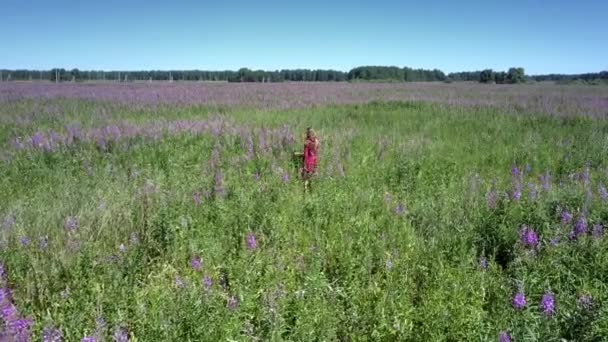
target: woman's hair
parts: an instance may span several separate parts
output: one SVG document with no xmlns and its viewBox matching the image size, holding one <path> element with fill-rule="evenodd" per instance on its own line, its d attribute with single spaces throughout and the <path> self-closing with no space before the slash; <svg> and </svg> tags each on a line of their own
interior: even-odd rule
<svg viewBox="0 0 608 342">
<path fill-rule="evenodd" d="M 310 127 L 307 127 L 306 132 L 306 137 L 309 138 L 307 137 L 312 137 L 316 138 L 316 134 L 314 130 Z"/>
</svg>

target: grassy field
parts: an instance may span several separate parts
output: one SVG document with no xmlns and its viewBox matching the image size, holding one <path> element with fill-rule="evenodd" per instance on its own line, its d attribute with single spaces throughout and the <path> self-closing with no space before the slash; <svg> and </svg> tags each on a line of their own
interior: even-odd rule
<svg viewBox="0 0 608 342">
<path fill-rule="evenodd" d="M 579 116 L 530 115 L 487 106 L 458 106 L 424 102 L 380 102 L 271 109 L 242 106 L 138 106 L 80 99 L 7 99 L 0 103 L 0 213 L 1 309 L 4 336 L 42 338 L 62 335 L 64 341 L 77 341 L 87 336 L 97 340 L 168 341 L 286 340 L 303 341 L 397 340 L 418 341 L 507 341 L 505 334 L 515 341 L 602 341 L 608 339 L 608 242 L 602 224 L 608 222 L 608 162 L 608 123 L 602 119 Z M 306 126 L 315 127 L 321 140 L 320 171 L 310 194 L 305 194 L 291 155 L 300 150 Z"/>
</svg>

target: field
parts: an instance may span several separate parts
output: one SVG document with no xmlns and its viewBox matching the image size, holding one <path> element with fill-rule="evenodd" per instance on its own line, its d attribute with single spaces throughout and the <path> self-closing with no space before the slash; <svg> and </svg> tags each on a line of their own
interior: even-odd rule
<svg viewBox="0 0 608 342">
<path fill-rule="evenodd" d="M 91 84 L 7 83 L 0 83 L 0 307 L 3 340 L 62 340 L 169 341 L 287 340 L 300 341 L 400 340 L 413 341 L 602 341 L 608 340 L 608 241 L 602 225 L 608 223 L 608 121 L 608 88 L 602 86 L 430 84 L 199 84 L 195 83 Z M 304 129 L 314 126 L 321 140 L 320 171 L 309 193 L 304 193 L 292 152 L 301 150 Z"/>
</svg>

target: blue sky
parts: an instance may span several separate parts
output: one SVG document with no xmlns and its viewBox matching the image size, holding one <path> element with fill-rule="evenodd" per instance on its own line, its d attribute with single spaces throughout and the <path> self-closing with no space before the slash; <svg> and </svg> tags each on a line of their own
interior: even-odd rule
<svg viewBox="0 0 608 342">
<path fill-rule="evenodd" d="M 191 69 L 221 70 L 245 67 L 270 70 L 286 68 L 326 68 L 345 70 L 362 65 L 390 65 L 440 69 L 449 72 L 490 68 L 504 70 L 511 66 L 523 66 L 528 74 L 593 72 L 608 69 L 608 1 L 519 0 L 503 1 L 484 0 L 442 1 L 399 1 L 381 0 L 361 2 L 353 1 L 306 0 L 298 1 L 210 1 L 77 0 L 0 0 L 0 68 L 20 68 L 49 69 L 55 67 L 104 70 Z"/>
</svg>

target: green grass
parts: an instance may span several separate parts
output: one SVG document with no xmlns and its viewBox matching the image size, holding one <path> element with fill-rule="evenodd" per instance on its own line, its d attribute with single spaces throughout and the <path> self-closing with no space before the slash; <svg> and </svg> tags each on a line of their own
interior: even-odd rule
<svg viewBox="0 0 608 342">
<path fill-rule="evenodd" d="M 95 332 L 98 315 L 108 323 L 96 333 L 109 337 L 116 326 L 123 325 L 137 341 L 198 340 L 368 340 L 457 341 L 496 340 L 499 331 L 507 330 L 516 340 L 539 341 L 576 340 L 599 341 L 608 338 L 608 258 L 606 239 L 586 237 L 551 248 L 548 242 L 553 236 L 566 234 L 568 228 L 560 226 L 558 208 L 566 208 L 576 216 L 586 210 L 589 224 L 608 221 L 608 210 L 597 194 L 598 183 L 608 184 L 605 161 L 608 123 L 587 118 L 559 119 L 542 116 L 508 115 L 492 109 L 465 109 L 420 103 L 378 103 L 281 111 L 197 107 L 140 109 L 81 101 L 57 100 L 48 102 L 24 101 L 7 105 L 2 113 L 0 140 L 7 147 L 11 138 L 78 122 L 85 128 L 123 121 L 141 123 L 152 120 L 205 120 L 219 116 L 234 124 L 253 129 L 289 126 L 296 134 L 297 142 L 245 161 L 239 135 L 176 135 L 153 141 L 141 138 L 119 142 L 111 152 L 100 152 L 89 142 L 51 153 L 33 151 L 5 152 L 9 160 L 0 167 L 0 216 L 15 216 L 15 226 L 1 231 L 1 254 L 16 307 L 34 320 L 32 331 L 37 340 L 44 326 L 56 325 L 69 342 Z M 301 147 L 300 135 L 308 125 L 316 128 L 321 141 L 320 174 L 310 194 L 304 194 L 290 155 Z M 501 200 L 495 210 L 487 208 L 485 197 L 496 178 L 498 189 L 510 191 L 512 166 L 529 167 L 521 201 Z M 209 165 L 214 145 L 221 149 L 218 169 L 222 169 L 227 195 L 222 199 L 204 199 L 198 207 L 191 198 L 194 193 L 213 189 L 215 171 Z M 517 241 L 521 224 L 529 224 L 542 235 L 539 254 L 531 257 Z M 553 178 L 553 188 L 530 201 L 527 185 L 547 170 Z M 582 185 L 568 176 L 582 171 L 586 162 L 591 171 L 592 199 L 587 201 Z M 540 297 L 549 289 L 556 295 L 556 315 L 546 318 L 539 310 Z M 512 309 L 511 299 L 519 283 L 525 291 L 529 304 L 522 312 Z M 594 310 L 577 309 L 576 298 L 583 293 L 593 296 Z M 69 215 L 79 218 L 76 232 L 69 235 L 62 226 Z M 201 271 L 191 270 L 189 259 L 198 254 L 204 262 Z M 245 240 L 250 231 L 257 237 L 258 248 L 248 251 Z M 285 184 L 272 165 L 290 171 L 290 181 Z M 487 272 L 479 269 L 478 258 L 485 255 L 491 262 Z M 49 247 L 40 251 L 37 238 L 48 235 Z M 402 217 L 392 212 L 397 203 L 403 203 L 407 211 Z M 226 308 L 230 295 L 240 300 L 236 310 Z M 214 280 L 208 291 L 201 285 L 204 274 Z M 187 284 L 183 289 L 174 285 L 178 275 Z M 28 247 L 19 243 L 22 236 L 30 238 Z M 228 286 L 220 285 L 221 276 L 228 277 Z M 254 172 L 260 171 L 261 182 L 254 180 Z M 346 172 L 343 178 L 337 170 L 340 164 Z M 128 242 L 135 233 L 139 242 Z M 67 299 L 60 294 L 69 288 Z"/>
</svg>

